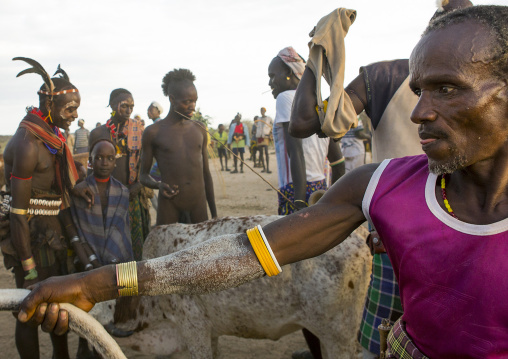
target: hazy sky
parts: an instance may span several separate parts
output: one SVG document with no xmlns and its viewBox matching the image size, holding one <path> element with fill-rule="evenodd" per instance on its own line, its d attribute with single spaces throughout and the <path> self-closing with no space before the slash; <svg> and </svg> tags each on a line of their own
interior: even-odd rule
<svg viewBox="0 0 508 359">
<path fill-rule="evenodd" d="M 85 119 L 87 128 L 92 129 L 96 122 L 106 123 L 111 109 L 106 108 L 111 90 L 122 86 L 133 93 L 135 104 L 134 114 L 139 114 L 147 120 L 146 110 L 151 101 L 155 100 L 162 104 L 166 115 L 170 101 L 162 95 L 161 84 L 163 75 L 174 68 L 189 68 L 197 76 L 198 106 L 203 114 L 211 116 L 214 124 L 229 123 L 237 112 L 242 113 L 244 119 L 252 119 L 264 105 L 269 115 L 274 116 L 275 101 L 269 91 L 267 69 L 270 60 L 284 47 L 292 46 L 306 59 L 308 54 L 309 33 L 319 20 L 337 7 L 344 7 L 357 10 L 357 17 L 346 38 L 346 84 L 357 75 L 359 67 L 377 61 L 408 57 L 430 18 L 436 9 L 434 0 L 346 0 L 342 1 L 260 0 L 196 0 L 176 1 L 151 0 L 139 1 L 129 0 L 77 1 L 37 0 L 13 1 L 3 0 L 0 5 L 0 107 L 2 114 L 1 135 L 14 133 L 27 105 L 38 105 L 37 90 L 43 82 L 38 75 L 29 74 L 16 79 L 16 74 L 29 66 L 23 62 L 10 60 L 17 56 L 30 57 L 40 62 L 51 75 L 60 63 L 81 93 L 79 117 Z M 475 4 L 489 4 L 508 5 L 508 0 L 474 1 Z M 75 122 L 71 129 L 78 128 Z"/>
</svg>

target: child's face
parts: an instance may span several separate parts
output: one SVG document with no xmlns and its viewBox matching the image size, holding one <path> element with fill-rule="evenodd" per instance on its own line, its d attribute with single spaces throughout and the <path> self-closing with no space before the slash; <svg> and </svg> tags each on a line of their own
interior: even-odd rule
<svg viewBox="0 0 508 359">
<path fill-rule="evenodd" d="M 115 167 L 115 157 L 116 151 L 113 145 L 106 141 L 102 141 L 96 144 L 92 152 L 91 159 L 91 164 L 92 162 L 94 176 L 101 179 L 105 179 L 109 177 L 113 171 Z"/>
</svg>

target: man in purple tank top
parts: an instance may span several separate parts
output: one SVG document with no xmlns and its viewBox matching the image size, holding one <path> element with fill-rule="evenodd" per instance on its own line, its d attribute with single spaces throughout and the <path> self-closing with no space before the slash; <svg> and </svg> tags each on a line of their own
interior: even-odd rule
<svg viewBox="0 0 508 359">
<path fill-rule="evenodd" d="M 508 6 L 477 6 L 452 12 L 431 22 L 410 57 L 410 87 L 420 97 L 410 119 L 417 125 L 422 147 L 426 155 L 400 158 L 360 167 L 342 177 L 317 204 L 245 234 L 219 236 L 192 248 L 161 258 L 139 262 L 131 274 L 140 295 L 155 295 L 175 293 L 202 293 L 238 285 L 266 274 L 277 275 L 284 265 L 319 255 L 342 241 L 356 228 L 368 218 L 381 235 L 399 282 L 404 314 L 389 335 L 391 358 L 508 358 L 508 259 L 508 83 L 508 26 Z M 96 302 L 117 298 L 124 287 L 115 274 L 125 269 L 106 266 L 82 274 L 55 278 L 37 285 L 20 307 L 19 321 L 43 324 L 45 330 L 63 333 L 68 327 L 67 312 L 46 310 L 48 302 L 70 302 L 88 311 Z M 196 258 L 203 258 L 196 267 Z"/>
</svg>

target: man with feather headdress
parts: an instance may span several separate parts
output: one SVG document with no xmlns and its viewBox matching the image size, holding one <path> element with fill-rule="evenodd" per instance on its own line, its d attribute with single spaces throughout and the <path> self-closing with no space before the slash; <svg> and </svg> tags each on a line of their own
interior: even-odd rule
<svg viewBox="0 0 508 359">
<path fill-rule="evenodd" d="M 8 269 L 13 268 L 17 288 L 25 288 L 51 276 L 65 274 L 66 244 L 62 241 L 63 231 L 59 218 L 60 210 L 66 209 L 69 204 L 69 193 L 78 178 L 71 152 L 60 130 L 68 130 L 70 125 L 78 116 L 77 110 L 80 105 L 80 95 L 76 87 L 72 85 L 66 73 L 59 67 L 55 74 L 62 74 L 62 77 L 51 78 L 41 65 L 32 59 L 18 57 L 13 60 L 22 60 L 33 66 L 17 74 L 35 73 L 42 76 L 44 83 L 38 92 L 39 98 L 39 107 L 27 107 L 27 113 L 15 134 L 7 145 L 4 153 L 7 188 L 11 191 L 10 203 L 5 202 L 4 210 L 9 210 L 10 227 L 11 231 L 10 238 L 1 242 L 5 265 Z M 39 354 L 37 329 L 17 321 L 15 335 L 16 345 L 21 358 L 38 358 Z M 57 336 L 51 333 L 55 359 L 69 358 L 66 336 Z"/>
</svg>

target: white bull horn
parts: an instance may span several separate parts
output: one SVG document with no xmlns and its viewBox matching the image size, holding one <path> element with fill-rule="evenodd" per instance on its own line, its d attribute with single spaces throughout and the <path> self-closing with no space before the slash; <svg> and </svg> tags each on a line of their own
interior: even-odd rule
<svg viewBox="0 0 508 359">
<path fill-rule="evenodd" d="M 60 308 L 67 310 L 69 317 L 69 328 L 80 336 L 86 339 L 104 359 L 127 359 L 117 343 L 107 332 L 101 324 L 86 312 L 68 303 L 61 303 Z M 31 292 L 25 289 L 0 289 L 0 311 L 17 311 L 23 299 Z"/>
</svg>

